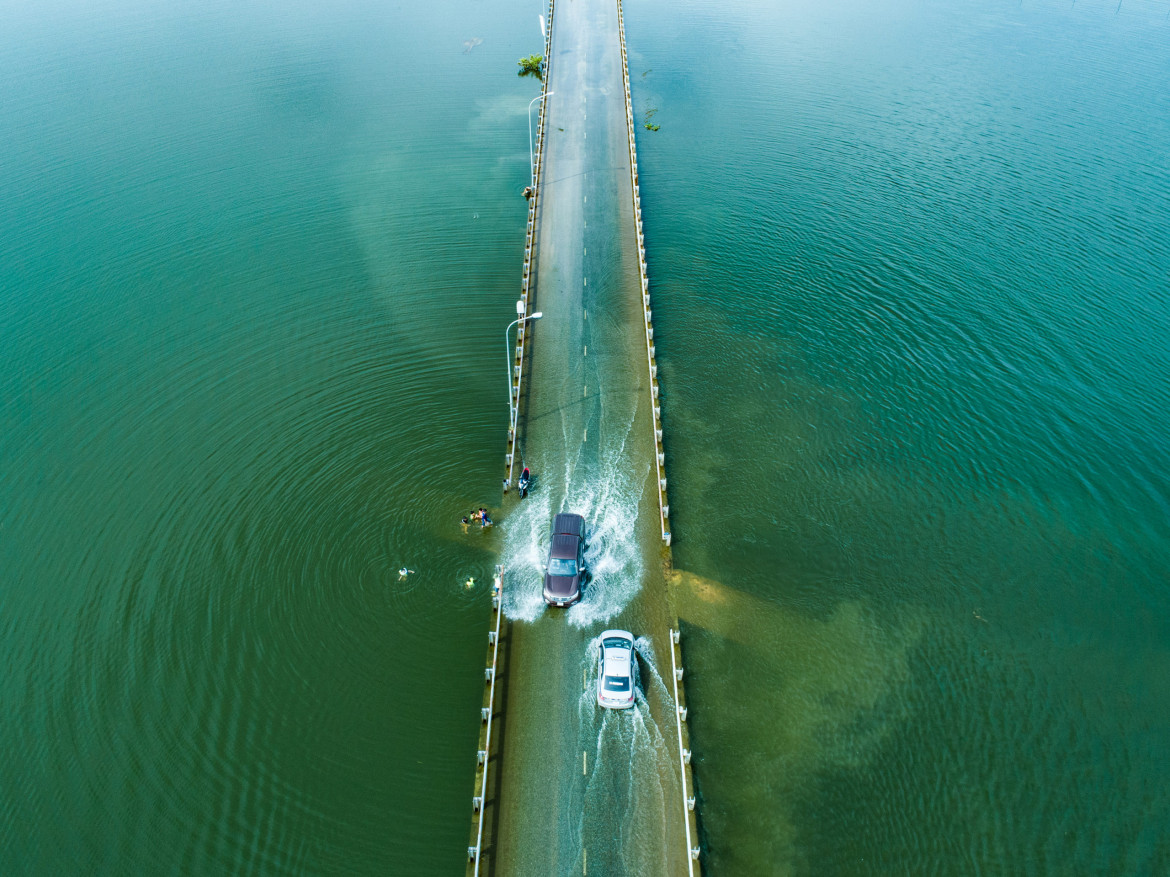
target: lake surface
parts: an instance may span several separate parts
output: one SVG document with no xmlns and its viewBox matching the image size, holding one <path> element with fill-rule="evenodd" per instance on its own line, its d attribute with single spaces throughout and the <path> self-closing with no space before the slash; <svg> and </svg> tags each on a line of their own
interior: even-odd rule
<svg viewBox="0 0 1170 877">
<path fill-rule="evenodd" d="M 633 0 L 624 8 L 636 113 L 662 127 L 638 132 L 679 591 L 719 598 L 680 604 L 708 874 L 1160 874 L 1170 871 L 1170 442 L 1170 119 L 1168 3 L 793 3 Z M 528 165 L 526 107 L 540 86 L 515 75 L 517 57 L 540 50 L 539 7 L 470 0 L 418 4 L 112 3 L 6 8 L 0 42 L 0 460 L 0 871 L 7 873 L 458 873 L 466 848 L 490 578 L 502 537 L 458 526 L 472 507 L 499 505 L 506 418 L 502 335 L 519 288 Z"/>
</svg>

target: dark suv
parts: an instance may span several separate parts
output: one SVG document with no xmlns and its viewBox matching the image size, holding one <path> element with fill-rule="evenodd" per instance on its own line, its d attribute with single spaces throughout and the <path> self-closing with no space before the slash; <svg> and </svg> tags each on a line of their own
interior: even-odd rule
<svg viewBox="0 0 1170 877">
<path fill-rule="evenodd" d="M 578 514 L 562 513 L 555 516 L 552 528 L 551 543 L 544 581 L 544 598 L 550 606 L 568 606 L 580 598 L 580 587 L 587 574 L 584 559 L 584 518 Z"/>
</svg>

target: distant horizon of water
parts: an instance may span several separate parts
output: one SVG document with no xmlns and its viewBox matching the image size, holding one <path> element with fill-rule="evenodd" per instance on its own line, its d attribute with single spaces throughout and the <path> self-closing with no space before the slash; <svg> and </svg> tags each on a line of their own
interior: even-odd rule
<svg viewBox="0 0 1170 877">
<path fill-rule="evenodd" d="M 1170 390 L 1170 98 L 1160 86 L 1170 65 L 1166 2 L 800 3 L 624 2 L 663 405 L 677 587 L 710 599 L 684 608 L 683 639 L 705 874 L 1160 874 L 1170 871 L 1170 536 Z M 452 874 L 465 860 L 491 571 L 505 549 L 506 527 L 462 531 L 460 516 L 499 503 L 506 425 L 503 336 L 519 288 L 528 165 L 526 110 L 540 83 L 516 76 L 516 59 L 539 50 L 542 6 L 447 0 L 425 6 L 104 2 L 9 9 L 1 35 L 0 310 L 0 743 L 0 872 L 14 874 L 191 872 Z M 598 738 L 632 753 L 641 733 L 600 716 Z"/>
</svg>

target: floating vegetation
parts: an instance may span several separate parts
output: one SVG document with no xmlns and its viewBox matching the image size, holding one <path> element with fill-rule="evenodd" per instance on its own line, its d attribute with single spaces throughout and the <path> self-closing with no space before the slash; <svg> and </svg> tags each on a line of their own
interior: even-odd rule
<svg viewBox="0 0 1170 877">
<path fill-rule="evenodd" d="M 657 131 L 660 129 L 660 125 L 652 122 L 652 120 L 658 111 L 657 108 L 649 108 L 644 115 L 644 127 L 648 130 L 653 131 Z"/>
<path fill-rule="evenodd" d="M 529 56 L 521 58 L 518 62 L 520 69 L 518 76 L 535 76 L 539 79 L 543 80 L 543 55 L 534 54 Z"/>
</svg>

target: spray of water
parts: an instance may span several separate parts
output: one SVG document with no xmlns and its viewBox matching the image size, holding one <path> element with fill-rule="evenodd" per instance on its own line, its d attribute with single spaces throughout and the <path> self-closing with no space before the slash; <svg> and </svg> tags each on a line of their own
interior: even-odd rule
<svg viewBox="0 0 1170 877">
<path fill-rule="evenodd" d="M 534 621 L 546 608 L 542 594 L 543 575 L 550 539 L 549 529 L 555 512 L 566 511 L 584 515 L 586 523 L 585 561 L 591 577 L 582 588 L 582 599 L 567 610 L 568 623 L 583 628 L 594 626 L 620 613 L 641 588 L 644 566 L 636 537 L 639 510 L 649 469 L 648 464 L 634 468 L 625 457 L 625 433 L 619 433 L 620 439 L 596 463 L 588 464 L 576 458 L 566 459 L 562 486 L 547 483 L 561 474 L 554 474 L 516 508 L 502 525 L 504 536 L 503 561 L 508 577 L 504 603 L 505 614 L 513 620 Z M 555 509 L 551 499 L 554 494 L 565 498 Z"/>
</svg>

